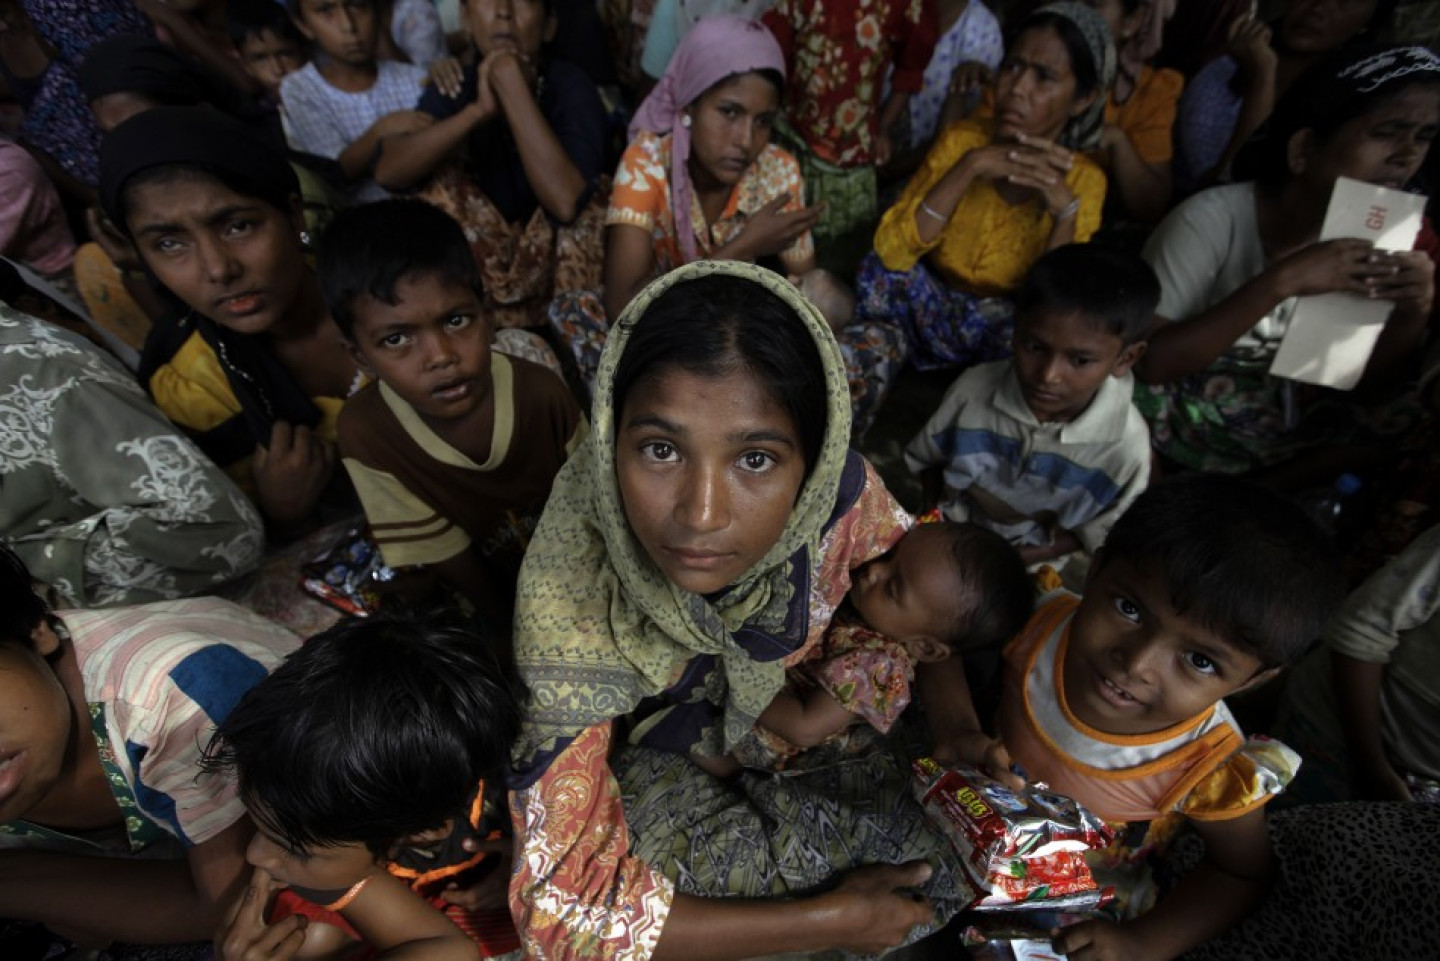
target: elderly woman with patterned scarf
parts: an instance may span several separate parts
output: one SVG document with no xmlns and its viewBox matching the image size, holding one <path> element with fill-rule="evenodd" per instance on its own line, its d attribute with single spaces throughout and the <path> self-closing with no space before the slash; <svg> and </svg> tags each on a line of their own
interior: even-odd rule
<svg viewBox="0 0 1440 961">
<path fill-rule="evenodd" d="M 1013 325 L 1010 295 L 1039 254 L 1064 244 L 1088 240 L 1098 227 L 1107 184 L 1103 172 L 1082 154 L 1099 144 L 1108 92 L 1114 80 L 1116 57 L 1108 27 L 1100 14 L 1077 2 L 1059 2 L 1040 8 L 1022 22 L 995 77 L 993 117 L 952 124 L 938 139 L 899 200 L 882 218 L 873 252 L 863 260 L 857 280 L 857 319 L 887 321 L 900 327 L 909 341 L 911 363 L 922 369 L 963 367 L 1008 356 Z"/>
</svg>

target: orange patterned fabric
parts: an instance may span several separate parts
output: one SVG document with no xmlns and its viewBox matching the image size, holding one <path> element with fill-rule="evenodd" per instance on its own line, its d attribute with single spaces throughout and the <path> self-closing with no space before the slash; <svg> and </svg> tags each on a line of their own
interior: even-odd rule
<svg viewBox="0 0 1440 961">
<path fill-rule="evenodd" d="M 641 131 L 624 153 L 615 178 L 605 225 L 630 225 L 650 232 L 653 238 L 656 277 L 685 263 L 677 237 L 669 179 L 671 138 Z M 772 143 L 767 145 L 734 188 L 722 214 L 712 226 L 708 224 L 696 198 L 692 195 L 692 221 L 696 231 L 697 247 L 705 258 L 740 234 L 749 216 L 777 197 L 789 193 L 791 200 L 783 209 L 788 212 L 804 207 L 804 189 L 799 164 L 791 154 Z M 815 244 L 808 230 L 779 256 L 787 267 L 801 264 L 813 258 Z"/>
</svg>

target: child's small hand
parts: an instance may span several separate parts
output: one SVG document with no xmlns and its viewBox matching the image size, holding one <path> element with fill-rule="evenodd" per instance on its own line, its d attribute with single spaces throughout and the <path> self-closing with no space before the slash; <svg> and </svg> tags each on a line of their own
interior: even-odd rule
<svg viewBox="0 0 1440 961">
<path fill-rule="evenodd" d="M 287 422 L 277 421 L 273 426 L 269 446 L 257 446 L 252 466 L 262 513 L 280 524 L 301 522 L 318 501 L 334 470 L 334 448 L 303 425 L 293 426 Z"/>
<path fill-rule="evenodd" d="M 511 873 L 502 865 L 498 865 L 483 878 L 469 887 L 463 888 L 453 882 L 439 894 L 443 900 L 470 912 L 504 908 L 508 903 L 508 883 Z M 461 845 L 468 852 L 475 853 L 483 851 L 492 853 L 507 864 L 511 858 L 513 843 L 511 838 L 489 839 L 466 838 Z"/>
<path fill-rule="evenodd" d="M 932 752 L 935 758 L 943 763 L 959 763 L 979 768 L 990 777 L 1012 790 L 1022 790 L 1025 785 L 1024 779 L 1014 772 L 1012 759 L 1002 741 L 991 737 L 983 731 L 976 730 L 955 734 L 946 742 L 936 744 Z"/>
<path fill-rule="evenodd" d="M 431 64 L 427 78 L 427 84 L 433 85 L 440 93 L 449 98 L 453 99 L 459 96 L 463 82 L 463 68 L 458 58 L 446 56 Z"/>
<path fill-rule="evenodd" d="M 253 871 L 250 881 L 232 908 L 226 921 L 217 932 L 214 941 L 215 961 L 287 961 L 295 956 L 305 942 L 307 919 L 299 915 L 292 915 L 272 925 L 265 922 L 265 915 L 273 894 L 280 886 L 264 869 L 256 867 Z"/>
<path fill-rule="evenodd" d="M 968 103 L 979 98 L 984 88 L 990 84 L 993 78 L 993 73 L 987 65 L 978 61 L 964 61 L 955 67 L 951 76 L 948 92 L 950 96 L 958 96 Z"/>
<path fill-rule="evenodd" d="M 1068 928 L 1052 930 L 1052 948 L 1073 961 L 1143 961 L 1147 956 L 1143 945 L 1125 926 L 1107 921 L 1088 921 Z"/>
<path fill-rule="evenodd" d="M 893 155 L 893 143 L 889 132 L 883 130 L 878 133 L 875 151 L 875 166 L 883 166 L 887 165 Z"/>
</svg>

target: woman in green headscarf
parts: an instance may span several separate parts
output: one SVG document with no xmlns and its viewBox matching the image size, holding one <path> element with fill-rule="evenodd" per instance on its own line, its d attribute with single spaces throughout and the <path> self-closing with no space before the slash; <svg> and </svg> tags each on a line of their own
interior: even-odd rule
<svg viewBox="0 0 1440 961">
<path fill-rule="evenodd" d="M 875 235 L 875 251 L 862 261 L 857 278 L 856 320 L 891 322 L 905 332 L 912 364 L 921 369 L 964 367 L 1009 356 L 1014 310 L 1011 296 L 1032 263 L 1046 251 L 1067 243 L 1087 241 L 1099 226 L 1106 189 L 1105 173 L 1084 154 L 1097 148 L 1103 130 L 1105 104 L 1115 76 L 1116 56 L 1108 25 L 1099 13 L 1082 3 L 1066 0 L 1040 7 L 1019 23 L 994 80 L 994 114 L 953 124 L 939 136 L 896 204 L 883 217 Z"/>
<path fill-rule="evenodd" d="M 730 957 L 840 947 L 873 952 L 895 945 L 933 916 L 929 902 L 909 892 L 926 881 L 941 900 L 955 888 L 947 873 L 911 860 L 936 854 L 940 842 L 926 831 L 901 766 L 881 747 L 826 759 L 798 777 L 747 774 L 721 782 L 689 760 L 726 754 L 780 689 L 786 668 L 807 656 L 850 587 L 850 571 L 892 547 L 909 522 L 866 461 L 848 449 L 849 403 L 843 361 L 826 323 L 792 285 L 763 269 L 731 261 L 691 263 L 655 282 L 629 305 L 609 338 L 598 374 L 591 441 L 563 468 L 522 569 L 516 623 L 516 658 L 532 697 L 517 756 L 512 802 L 518 847 L 511 905 L 528 950 L 543 957 Z M 879 865 L 850 872 L 825 893 L 789 900 L 734 901 L 804 894 L 853 867 Z"/>
</svg>

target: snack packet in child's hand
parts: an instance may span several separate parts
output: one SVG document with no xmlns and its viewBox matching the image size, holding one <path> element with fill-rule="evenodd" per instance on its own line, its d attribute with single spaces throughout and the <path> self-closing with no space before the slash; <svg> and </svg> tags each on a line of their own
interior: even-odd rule
<svg viewBox="0 0 1440 961">
<path fill-rule="evenodd" d="M 915 793 L 931 823 L 947 838 L 967 873 L 980 889 L 974 908 L 1012 907 L 1033 904 L 1079 910 L 1098 907 L 1113 896 L 1112 890 L 1098 888 L 1084 859 L 1084 851 L 1107 847 L 1115 837 L 1109 826 L 1073 800 L 1031 786 L 1015 793 L 971 767 L 947 769 L 932 759 L 922 758 L 913 763 Z"/>
<path fill-rule="evenodd" d="M 961 934 L 961 943 L 967 950 L 967 956 L 973 961 L 1060 961 L 1065 957 L 1053 949 L 1050 931 L 1095 919 L 1096 915 L 1046 910 L 1028 910 L 1022 913 L 1013 913 L 1003 916 L 991 916 L 966 927 Z"/>
</svg>

